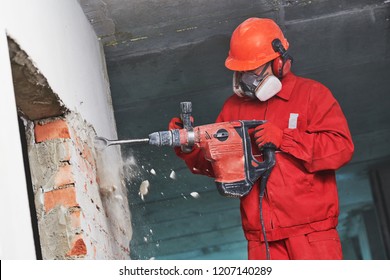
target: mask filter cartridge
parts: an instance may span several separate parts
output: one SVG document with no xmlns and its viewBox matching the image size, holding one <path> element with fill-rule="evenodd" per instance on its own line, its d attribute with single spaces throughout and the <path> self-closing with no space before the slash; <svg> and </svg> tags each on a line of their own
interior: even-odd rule
<svg viewBox="0 0 390 280">
<path fill-rule="evenodd" d="M 257 88 L 255 92 L 256 97 L 261 101 L 265 101 L 269 99 L 275 95 L 282 89 L 282 85 L 279 79 L 273 75 L 268 75 Z"/>
</svg>

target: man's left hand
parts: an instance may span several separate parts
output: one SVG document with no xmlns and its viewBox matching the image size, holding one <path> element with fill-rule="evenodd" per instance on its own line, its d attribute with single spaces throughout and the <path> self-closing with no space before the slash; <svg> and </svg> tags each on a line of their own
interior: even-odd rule
<svg viewBox="0 0 390 280">
<path fill-rule="evenodd" d="M 283 130 L 278 127 L 270 122 L 264 122 L 266 123 L 260 125 L 255 128 L 254 135 L 255 141 L 259 148 L 261 150 L 264 145 L 268 143 L 272 143 L 277 147 L 275 148 L 279 148 L 281 144 L 283 135 Z"/>
</svg>

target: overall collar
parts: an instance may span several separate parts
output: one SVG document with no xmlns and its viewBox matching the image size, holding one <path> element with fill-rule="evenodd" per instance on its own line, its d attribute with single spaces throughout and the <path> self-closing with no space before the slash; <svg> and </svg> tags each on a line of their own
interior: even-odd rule
<svg viewBox="0 0 390 280">
<path fill-rule="evenodd" d="M 282 84 L 282 88 L 281 90 L 276 96 L 285 100 L 289 100 L 290 97 L 293 89 L 295 85 L 297 77 L 292 73 L 290 72 L 281 80 Z"/>
</svg>

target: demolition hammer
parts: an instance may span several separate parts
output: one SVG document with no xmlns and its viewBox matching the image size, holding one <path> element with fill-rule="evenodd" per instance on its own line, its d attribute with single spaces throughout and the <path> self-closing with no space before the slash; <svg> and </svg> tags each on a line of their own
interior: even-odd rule
<svg viewBox="0 0 390 280">
<path fill-rule="evenodd" d="M 181 147 L 183 152 L 188 153 L 196 146 L 203 150 L 206 160 L 210 161 L 214 172 L 216 185 L 219 192 L 222 196 L 237 197 L 241 197 L 247 195 L 256 181 L 262 176 L 262 182 L 266 181 L 275 163 L 275 147 L 271 144 L 266 144 L 262 149 L 264 161 L 260 162 L 253 156 L 252 152 L 251 141 L 248 130 L 266 122 L 261 120 L 242 120 L 216 123 L 198 126 L 193 127 L 191 123 L 192 102 L 180 102 L 181 113 L 180 116 L 183 122 L 183 128 L 164 131 L 160 131 L 149 134 L 148 138 L 121 140 L 111 140 L 101 137 L 96 137 L 98 145 L 105 147 L 110 145 L 127 144 L 148 144 L 158 146 L 162 146 Z"/>
<path fill-rule="evenodd" d="M 158 146 L 180 147 L 184 153 L 190 153 L 195 145 L 203 151 L 205 159 L 210 161 L 214 172 L 216 185 L 218 190 L 221 195 L 229 197 L 242 197 L 248 194 L 257 180 L 261 177 L 260 186 L 260 219 L 266 247 L 267 259 L 269 259 L 269 250 L 265 232 L 262 214 L 262 199 L 264 195 L 268 178 L 275 163 L 275 146 L 269 143 L 265 144 L 262 149 L 264 161 L 259 161 L 253 156 L 252 151 L 251 139 L 248 130 L 266 122 L 262 120 L 241 120 L 209 124 L 193 127 L 191 123 L 192 106 L 192 102 L 180 102 L 181 113 L 180 116 L 183 123 L 183 128 L 164 131 L 160 131 L 149 134 L 148 138 L 123 140 L 111 140 L 101 137 L 96 137 L 95 143 L 102 148 L 112 145 L 125 144 L 141 144 L 143 143 Z"/>
</svg>

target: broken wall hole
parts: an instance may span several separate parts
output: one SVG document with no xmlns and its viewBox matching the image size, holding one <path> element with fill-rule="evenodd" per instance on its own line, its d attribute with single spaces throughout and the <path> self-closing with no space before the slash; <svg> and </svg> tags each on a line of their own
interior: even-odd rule
<svg viewBox="0 0 390 280">
<path fill-rule="evenodd" d="M 112 150 L 108 153 L 96 151 L 93 140 L 96 135 L 95 129 L 78 113 L 67 108 L 57 94 L 53 92 L 47 80 L 30 58 L 12 38 L 8 37 L 9 48 L 17 109 L 20 120 L 21 141 L 24 147 L 25 167 L 29 191 L 32 223 L 35 224 L 35 240 L 38 259 L 129 259 L 129 243 L 132 233 L 121 154 L 119 149 Z"/>
</svg>

